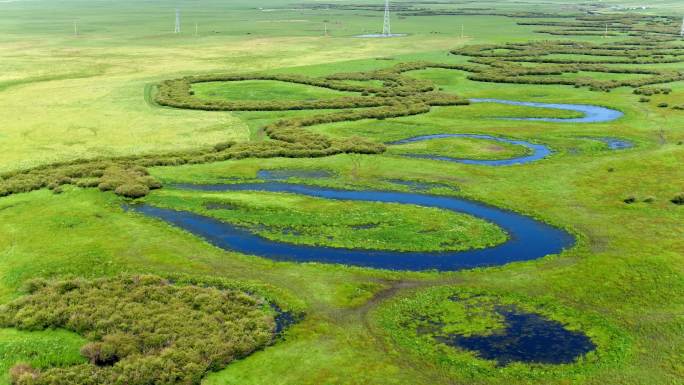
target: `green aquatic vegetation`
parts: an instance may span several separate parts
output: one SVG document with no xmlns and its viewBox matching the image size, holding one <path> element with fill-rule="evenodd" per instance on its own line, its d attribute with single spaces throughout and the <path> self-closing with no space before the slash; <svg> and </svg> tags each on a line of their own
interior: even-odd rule
<svg viewBox="0 0 684 385">
<path fill-rule="evenodd" d="M 431 140 L 397 145 L 389 147 L 388 154 L 418 154 L 442 156 L 460 159 L 505 159 L 527 155 L 530 151 L 524 147 L 500 142 L 471 138 L 443 138 Z"/>
<path fill-rule="evenodd" d="M 542 297 L 532 298 L 483 290 L 446 286 L 437 286 L 426 289 L 420 289 L 389 300 L 374 311 L 372 317 L 385 334 L 385 338 L 401 347 L 402 351 L 438 366 L 448 373 L 459 373 L 473 379 L 494 379 L 498 378 L 535 379 L 581 378 L 597 368 L 619 363 L 629 353 L 628 340 L 624 333 L 597 315 L 590 315 L 560 306 L 551 300 Z M 518 362 L 501 367 L 494 362 L 477 357 L 475 353 L 452 347 L 436 341 L 436 337 L 452 334 L 467 336 L 484 336 L 498 333 L 507 326 L 497 310 L 503 307 L 513 307 L 525 312 L 535 313 L 564 324 L 567 329 L 581 331 L 590 337 L 597 348 L 579 359 L 576 363 L 556 365 Z"/>
<path fill-rule="evenodd" d="M 42 280 L 34 280 L 27 283 L 25 296 L 2 306 L 0 325 L 28 331 L 38 331 L 53 328 L 62 328 L 79 334 L 92 341 L 82 346 L 80 352 L 89 362 L 71 366 L 37 369 L 21 364 L 14 368 L 12 382 L 19 385 L 40 384 L 138 384 L 161 383 L 198 384 L 207 372 L 223 368 L 234 360 L 242 358 L 271 343 L 274 337 L 275 321 L 267 302 L 239 290 L 189 285 L 176 285 L 169 281 L 155 276 L 130 276 L 90 280 L 78 279 L 51 282 Z"/>
<path fill-rule="evenodd" d="M 504 242 L 507 238 L 507 234 L 494 224 L 463 214 L 419 206 L 370 202 L 356 202 L 338 201 L 278 193 L 246 192 L 206 193 L 166 190 L 148 196 L 144 202 L 157 206 L 194 212 L 245 227 L 268 239 L 290 243 L 347 248 L 412 251 L 435 251 L 458 250 L 489 247 Z"/>
</svg>

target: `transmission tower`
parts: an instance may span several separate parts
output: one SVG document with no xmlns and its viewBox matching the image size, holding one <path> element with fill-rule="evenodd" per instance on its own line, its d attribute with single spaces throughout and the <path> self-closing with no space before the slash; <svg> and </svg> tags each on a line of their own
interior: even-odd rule
<svg viewBox="0 0 684 385">
<path fill-rule="evenodd" d="M 385 0 L 384 22 L 383 27 L 383 36 L 387 36 L 391 35 L 390 14 L 390 7 L 389 0 Z"/>
<path fill-rule="evenodd" d="M 179 34 L 181 31 L 181 27 L 180 10 L 178 9 L 176 9 L 176 15 L 175 28 L 174 32 L 175 34 Z"/>
</svg>

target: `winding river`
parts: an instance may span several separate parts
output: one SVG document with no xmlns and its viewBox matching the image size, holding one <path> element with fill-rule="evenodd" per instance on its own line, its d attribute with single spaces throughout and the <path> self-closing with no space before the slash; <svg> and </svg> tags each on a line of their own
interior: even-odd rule
<svg viewBox="0 0 684 385">
<path fill-rule="evenodd" d="M 203 238 L 220 248 L 282 261 L 331 263 L 394 270 L 408 270 L 412 271 L 431 270 L 450 271 L 489 266 L 497 266 L 517 261 L 527 261 L 558 253 L 574 245 L 576 239 L 567 232 L 527 216 L 481 203 L 454 197 L 429 195 L 416 192 L 403 192 L 364 190 L 342 190 L 285 182 L 289 177 L 316 178 L 331 176 L 326 172 L 306 171 L 299 175 L 286 171 L 260 171 L 259 176 L 263 183 L 243 183 L 208 185 L 178 184 L 176 188 L 206 191 L 254 191 L 291 193 L 327 199 L 408 204 L 437 208 L 471 215 L 498 225 L 508 234 L 508 241 L 490 248 L 448 252 L 408 252 L 339 248 L 320 246 L 299 245 L 266 239 L 242 227 L 190 212 L 172 210 L 148 205 L 140 205 L 132 208 L 140 213 L 166 221 Z M 414 137 L 390 143 L 394 145 L 441 138 L 462 137 L 491 140 L 524 146 L 530 150 L 531 154 L 510 159 L 498 160 L 475 160 L 416 154 L 408 156 L 451 161 L 470 164 L 498 166 L 529 163 L 550 156 L 551 150 L 545 145 L 481 134 L 434 134 Z M 469 99 L 474 103 L 496 103 L 554 109 L 577 111 L 585 115 L 581 118 L 562 119 L 556 118 L 510 118 L 518 120 L 534 120 L 554 122 L 590 123 L 611 121 L 623 116 L 621 112 L 603 107 L 587 105 L 539 103 L 492 99 Z"/>
<path fill-rule="evenodd" d="M 178 185 L 179 188 L 207 191 L 258 191 L 291 193 L 328 199 L 409 204 L 438 208 L 471 215 L 496 224 L 509 234 L 508 241 L 491 248 L 449 252 L 408 252 L 353 249 L 300 245 L 270 240 L 257 235 L 242 227 L 193 213 L 144 205 L 132 208 L 146 215 L 164 220 L 203 238 L 220 248 L 282 261 L 333 263 L 383 269 L 416 271 L 429 270 L 452 271 L 479 267 L 503 265 L 511 262 L 533 260 L 552 254 L 556 254 L 574 245 L 575 239 L 567 232 L 527 216 L 481 203 L 459 198 L 415 193 L 365 190 L 340 190 L 307 185 L 277 182 L 206 185 Z"/>
<path fill-rule="evenodd" d="M 560 110 L 573 111 L 582 113 L 585 116 L 578 118 L 537 118 L 533 117 L 521 118 L 503 118 L 509 120 L 536 121 L 564 123 L 597 123 L 613 121 L 623 116 L 622 112 L 604 107 L 591 105 L 575 104 L 566 104 L 516 101 L 498 99 L 484 98 L 469 99 L 471 103 L 491 103 L 531 107 Z"/>
<path fill-rule="evenodd" d="M 198 236 L 223 249 L 283 261 L 332 263 L 392 270 L 413 271 L 433 270 L 451 271 L 501 265 L 518 261 L 528 261 L 559 253 L 575 244 L 575 238 L 568 232 L 519 213 L 456 197 L 431 195 L 425 193 L 366 190 L 342 190 L 287 182 L 290 178 L 309 179 L 327 178 L 334 175 L 327 171 L 312 171 L 262 170 L 257 174 L 261 182 L 203 185 L 186 184 L 173 186 L 182 189 L 205 191 L 258 191 L 296 194 L 326 199 L 407 204 L 436 208 L 470 215 L 496 224 L 508 234 L 507 241 L 494 247 L 448 252 L 408 252 L 339 248 L 319 246 L 299 245 L 271 240 L 252 233 L 249 229 L 191 212 L 168 209 L 143 204 L 131 207 L 135 211 L 167 222 Z M 554 363 L 569 363 L 596 347 L 584 334 L 566 329 L 563 325 L 535 314 L 503 309 L 498 309 L 505 320 L 506 328 L 505 332 L 489 336 L 469 336 L 450 334 L 435 338 L 437 342 L 477 351 L 483 358 L 495 360 L 501 365 L 516 361 Z M 396 145 L 441 138 L 462 137 L 490 140 L 524 146 L 530 150 L 529 155 L 501 160 L 477 160 L 415 154 L 409 156 L 479 165 L 502 166 L 534 162 L 550 155 L 552 151 L 545 145 L 481 134 L 437 134 L 418 136 L 390 143 Z M 497 103 L 578 111 L 585 115 L 581 118 L 564 119 L 550 118 L 509 118 L 516 120 L 581 123 L 607 122 L 622 117 L 622 112 L 597 106 L 522 102 L 493 99 L 470 99 L 475 103 Z M 608 137 L 592 139 L 604 141 L 610 149 L 628 148 L 632 143 Z"/>
<path fill-rule="evenodd" d="M 424 154 L 402 154 L 402 156 L 416 158 L 455 162 L 459 163 L 476 165 L 497 166 L 506 166 L 529 163 L 543 159 L 551 155 L 552 151 L 548 146 L 525 141 L 505 138 L 481 134 L 434 134 L 414 137 L 387 143 L 389 145 L 399 145 L 430 140 L 448 138 L 468 138 L 481 139 L 517 145 L 527 148 L 530 154 L 514 158 L 495 160 L 466 159 L 443 156 Z"/>
</svg>

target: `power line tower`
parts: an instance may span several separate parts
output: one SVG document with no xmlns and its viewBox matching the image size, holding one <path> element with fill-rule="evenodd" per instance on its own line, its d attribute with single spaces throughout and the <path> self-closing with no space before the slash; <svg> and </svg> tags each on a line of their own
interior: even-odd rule
<svg viewBox="0 0 684 385">
<path fill-rule="evenodd" d="M 384 22 L 383 27 L 383 36 L 387 36 L 391 35 L 390 14 L 390 7 L 389 0 L 385 0 Z"/>
<path fill-rule="evenodd" d="M 181 27 L 180 10 L 178 9 L 176 9 L 176 15 L 175 28 L 174 32 L 175 34 L 179 34 L 181 31 Z"/>
</svg>

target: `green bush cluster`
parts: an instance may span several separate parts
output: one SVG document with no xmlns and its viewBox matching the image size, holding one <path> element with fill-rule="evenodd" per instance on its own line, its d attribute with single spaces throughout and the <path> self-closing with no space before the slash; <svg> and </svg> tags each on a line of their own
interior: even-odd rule
<svg viewBox="0 0 684 385">
<path fill-rule="evenodd" d="M 676 195 L 671 199 L 671 202 L 677 205 L 684 205 L 684 192 Z"/>
<path fill-rule="evenodd" d="M 64 328 L 84 336 L 91 342 L 82 347 L 81 353 L 90 363 L 68 367 L 39 370 L 20 363 L 11 370 L 12 382 L 17 385 L 140 384 L 198 384 L 207 372 L 221 369 L 234 360 L 242 358 L 271 343 L 274 339 L 275 321 L 269 303 L 239 290 L 191 285 L 177 285 L 156 276 L 132 276 L 100 279 L 89 281 L 81 279 L 52 282 L 41 280 L 32 281 L 27 284 L 27 295 L 3 306 L 0 312 L 0 325 L 25 330 L 44 330 L 50 328 Z"/>
<path fill-rule="evenodd" d="M 640 87 L 642 88 L 635 89 L 633 92 L 634 94 L 639 95 L 651 96 L 657 94 L 670 94 L 672 90 L 670 88 L 662 87 L 658 88 L 654 87 Z"/>
<path fill-rule="evenodd" d="M 470 57 L 470 62 L 481 65 L 475 72 L 466 67 L 461 69 L 470 72 L 469 79 L 474 81 L 517 84 L 568 85 L 579 87 L 586 87 L 596 91 L 608 91 L 619 87 L 646 88 L 646 86 L 684 80 L 684 70 L 624 67 L 618 67 L 606 64 L 672 63 L 684 61 L 684 47 L 658 42 L 640 45 L 636 42 L 600 44 L 566 41 L 536 41 L 525 43 L 516 43 L 467 46 L 451 51 L 452 54 Z M 590 72 L 645 75 L 642 77 L 617 80 L 603 80 L 588 76 L 570 78 L 562 75 L 581 72 Z M 584 55 L 596 55 L 612 57 L 616 59 L 589 60 L 572 58 L 548 58 L 553 54 Z M 540 63 L 534 66 L 522 65 L 518 63 Z"/>
<path fill-rule="evenodd" d="M 133 198 L 137 198 L 145 196 L 149 193 L 150 189 L 156 189 L 161 188 L 161 183 L 148 174 L 147 170 L 141 166 L 137 166 L 129 168 L 124 168 L 120 166 L 112 166 L 105 169 L 97 187 L 102 191 L 114 191 L 118 195 Z"/>
<path fill-rule="evenodd" d="M 265 75 L 257 74 L 235 75 L 214 75 L 192 76 L 160 82 L 155 99 L 161 105 L 178 108 L 217 111 L 265 111 L 362 108 L 386 106 L 398 103 L 403 98 L 433 91 L 435 86 L 429 81 L 400 76 L 404 72 L 436 66 L 458 69 L 466 68 L 472 70 L 474 66 L 452 66 L 420 62 L 402 63 L 390 68 L 367 72 L 341 73 L 322 78 L 309 77 L 302 75 Z M 209 100 L 196 97 L 192 91 L 192 84 L 207 82 L 229 82 L 246 80 L 270 80 L 328 88 L 334 90 L 360 92 L 363 96 L 353 97 L 344 97 L 314 101 L 292 100 L 243 101 L 219 100 Z M 345 80 L 365 81 L 370 80 L 379 80 L 383 82 L 383 87 L 345 83 Z"/>
</svg>

